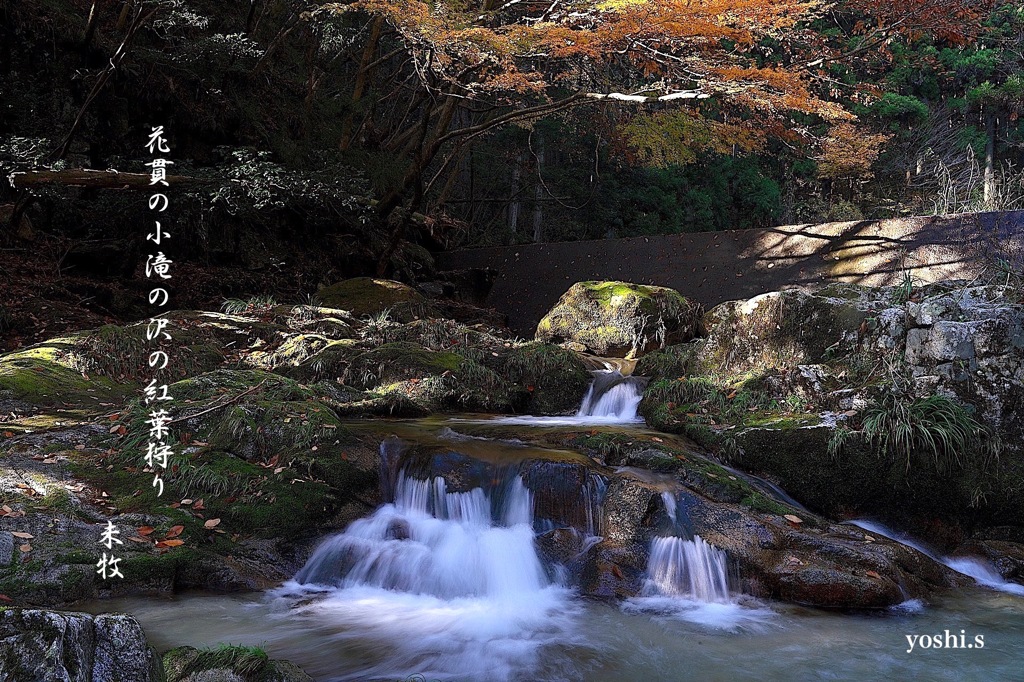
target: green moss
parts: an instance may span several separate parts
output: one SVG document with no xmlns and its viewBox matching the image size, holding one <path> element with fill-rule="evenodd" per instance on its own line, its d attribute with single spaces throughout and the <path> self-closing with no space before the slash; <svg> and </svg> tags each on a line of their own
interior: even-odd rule
<svg viewBox="0 0 1024 682">
<path fill-rule="evenodd" d="M 593 377 L 577 354 L 552 344 L 533 342 L 515 346 L 508 354 L 500 371 L 519 391 L 524 398 L 522 410 L 534 414 L 556 414 L 576 410 Z"/>
<path fill-rule="evenodd" d="M 58 556 L 56 561 L 66 564 L 76 564 L 91 565 L 95 564 L 97 560 L 95 554 L 87 552 L 83 550 L 73 550 L 69 552 Z"/>
<path fill-rule="evenodd" d="M 648 378 L 654 381 L 684 377 L 692 372 L 694 365 L 694 357 L 695 348 L 694 344 L 680 344 L 667 347 L 661 350 L 648 353 L 639 359 L 634 369 L 634 375 Z"/>
<path fill-rule="evenodd" d="M 791 514 L 793 510 L 759 492 L 754 492 L 742 499 L 739 503 L 755 511 L 783 516 L 784 515 Z"/>
<path fill-rule="evenodd" d="M 324 306 L 346 310 L 357 316 L 369 316 L 379 314 L 386 310 L 390 311 L 393 317 L 400 319 L 412 319 L 422 312 L 424 301 L 423 296 L 413 288 L 395 281 L 362 277 L 347 280 L 322 288 L 317 292 L 317 296 Z"/>
<path fill-rule="evenodd" d="M 406 397 L 430 409 L 492 410 L 505 411 L 510 408 L 511 398 L 507 382 L 486 366 L 451 351 L 433 351 L 410 342 L 393 342 L 360 353 L 353 358 L 343 379 L 346 384 L 387 394 L 392 393 Z"/>
<path fill-rule="evenodd" d="M 113 402 L 126 392 L 126 388 L 105 377 L 87 375 L 61 363 L 61 350 L 55 345 L 41 345 L 0 356 L 0 395 L 41 407 L 70 406 L 83 410 L 100 409 L 99 402 Z"/>
</svg>

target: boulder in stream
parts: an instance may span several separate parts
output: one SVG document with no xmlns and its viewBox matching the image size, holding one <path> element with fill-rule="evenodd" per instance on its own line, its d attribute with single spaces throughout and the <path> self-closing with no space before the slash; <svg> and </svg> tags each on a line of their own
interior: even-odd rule
<svg viewBox="0 0 1024 682">
<path fill-rule="evenodd" d="M 540 322 L 537 328 L 536 339 L 554 343 L 568 343 L 601 357 L 636 357 L 652 349 L 690 340 L 699 334 L 703 307 L 669 288 L 615 281 L 589 281 L 574 284 Z"/>
<path fill-rule="evenodd" d="M 94 616 L 90 614 L 30 609 L 4 609 L 0 614 L 0 679 L 16 682 L 33 682 L 39 680 L 66 680 L 70 682 L 163 682 L 165 678 L 159 658 L 148 644 L 141 626 L 132 616 L 118 614 L 103 614 Z"/>
</svg>

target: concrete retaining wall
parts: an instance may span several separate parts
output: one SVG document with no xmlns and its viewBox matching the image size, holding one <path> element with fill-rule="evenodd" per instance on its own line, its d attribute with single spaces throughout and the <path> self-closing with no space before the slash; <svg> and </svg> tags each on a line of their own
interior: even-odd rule
<svg viewBox="0 0 1024 682">
<path fill-rule="evenodd" d="M 907 273 L 920 283 L 952 279 L 974 279 L 991 273 L 1000 259 L 1020 266 L 1024 258 L 1024 211 L 787 226 L 769 229 L 698 233 L 606 240 L 536 244 L 445 252 L 438 257 L 438 269 L 491 268 L 499 274 L 486 302 L 508 317 L 510 327 L 518 334 L 531 338 L 537 323 L 571 284 L 577 281 L 615 279 L 671 287 L 709 307 L 725 301 L 746 298 L 770 291 L 840 281 L 877 286 L 899 284 Z"/>
</svg>

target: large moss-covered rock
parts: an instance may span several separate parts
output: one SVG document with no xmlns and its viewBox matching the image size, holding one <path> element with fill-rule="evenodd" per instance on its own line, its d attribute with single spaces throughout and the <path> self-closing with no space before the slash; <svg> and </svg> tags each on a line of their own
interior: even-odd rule
<svg viewBox="0 0 1024 682">
<path fill-rule="evenodd" d="M 16 682 L 43 680 L 66 680 L 70 682 L 164 682 L 160 660 L 149 646 L 139 623 L 130 616 L 118 614 L 93 615 L 29 609 L 6 609 L 0 612 L 0 679 Z"/>
<path fill-rule="evenodd" d="M 410 286 L 391 280 L 361 277 L 346 280 L 321 288 L 316 294 L 324 306 L 346 310 L 357 316 L 374 316 L 387 311 L 393 319 L 407 321 L 420 316 L 424 308 L 425 298 Z"/>
<path fill-rule="evenodd" d="M 1018 445 L 1024 432 L 1019 385 L 1024 381 L 1024 309 L 1012 288 L 951 282 L 915 288 L 874 288 L 844 284 L 832 284 L 815 291 L 787 290 L 720 305 L 703 317 L 707 335 L 688 344 L 668 348 L 642 357 L 636 372 L 652 376 L 639 411 L 655 428 L 684 434 L 754 470 L 771 475 L 801 502 L 831 514 L 868 514 L 923 531 L 929 519 L 942 518 L 944 527 L 967 528 L 981 524 L 1024 524 L 1019 511 L 1023 502 L 1024 460 Z M 868 417 L 908 420 L 913 410 L 913 433 L 929 431 L 939 450 L 894 457 L 892 452 L 880 452 L 881 439 L 866 440 L 861 432 Z M 927 417 L 958 414 L 972 441 L 947 452 L 938 424 Z M 942 413 L 927 410 L 927 400 L 945 400 L 954 407 Z M 943 456 L 957 464 L 951 473 L 935 462 Z M 1000 436 L 1005 449 L 999 459 L 990 456 L 998 442 Z"/>
<path fill-rule="evenodd" d="M 353 357 L 344 377 L 346 384 L 380 393 L 398 393 L 432 410 L 457 409 L 476 411 L 507 411 L 511 409 L 512 396 L 507 381 L 486 366 L 452 351 L 434 351 L 411 342 L 395 342 L 381 345 Z"/>
<path fill-rule="evenodd" d="M 649 350 L 669 344 L 685 342 L 699 333 L 702 307 L 669 288 L 614 281 L 589 281 L 574 284 L 540 322 L 535 339 L 555 343 L 571 343 L 599 356 L 610 357 L 635 357 Z"/>
</svg>

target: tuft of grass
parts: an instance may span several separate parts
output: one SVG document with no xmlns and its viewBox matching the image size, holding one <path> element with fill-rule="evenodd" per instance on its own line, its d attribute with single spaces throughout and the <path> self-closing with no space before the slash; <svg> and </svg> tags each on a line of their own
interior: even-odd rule
<svg viewBox="0 0 1024 682">
<path fill-rule="evenodd" d="M 223 312 L 230 315 L 240 315 L 247 316 L 262 317 L 270 314 L 272 308 L 277 304 L 275 299 L 271 296 L 267 295 L 257 295 L 245 300 L 234 298 L 225 300 L 221 307 Z"/>
<path fill-rule="evenodd" d="M 200 650 L 197 656 L 190 661 L 183 671 L 182 677 L 187 677 L 192 674 L 208 670 L 228 668 L 244 679 L 251 679 L 261 672 L 269 662 L 269 656 L 263 648 L 255 646 L 249 646 L 222 644 L 215 648 Z"/>
<path fill-rule="evenodd" d="M 844 424 L 840 424 L 834 430 L 827 444 L 827 451 L 830 457 L 837 459 L 844 451 L 847 444 L 855 432 Z"/>
<path fill-rule="evenodd" d="M 881 454 L 885 454 L 897 460 L 903 460 L 908 472 L 916 458 L 923 458 L 940 474 L 963 468 L 970 457 L 998 457 L 1000 446 L 998 438 L 992 430 L 977 420 L 970 410 L 952 399 L 941 395 L 933 395 L 923 398 L 913 398 L 897 392 L 889 392 L 868 406 L 862 424 L 862 432 Z"/>
</svg>

